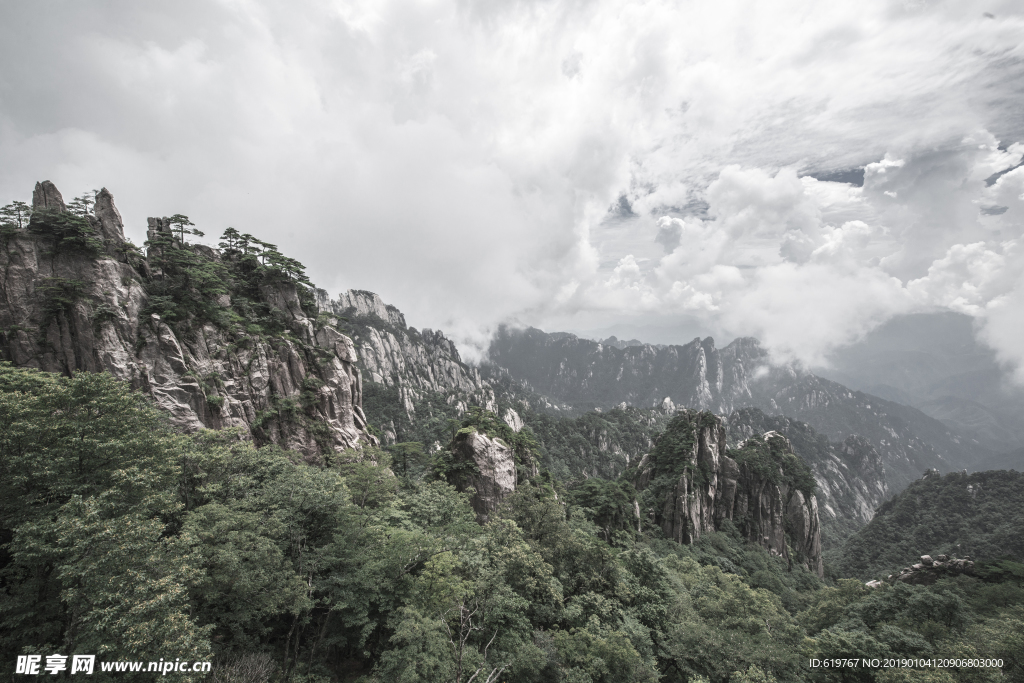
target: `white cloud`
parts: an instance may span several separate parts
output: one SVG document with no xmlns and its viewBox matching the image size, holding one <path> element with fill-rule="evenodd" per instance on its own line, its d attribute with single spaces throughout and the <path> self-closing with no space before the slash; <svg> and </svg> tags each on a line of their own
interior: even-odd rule
<svg viewBox="0 0 1024 683">
<path fill-rule="evenodd" d="M 1019 83 L 1024 75 L 1024 22 L 1018 2 L 991 0 L 983 12 L 970 0 L 928 4 L 872 0 L 848 6 L 809 0 L 617 3 L 351 0 L 280 5 L 262 1 L 81 4 L 67 0 L 42 16 L 33 7 L 10 2 L 0 13 L 0 158 L 0 194 L 24 199 L 35 181 L 50 177 L 68 195 L 105 185 L 113 191 L 134 239 L 141 242 L 146 216 L 184 211 L 211 235 L 232 224 L 278 244 L 308 265 L 315 280 L 335 291 L 348 287 L 372 288 L 407 312 L 412 325 L 448 328 L 470 349 L 479 349 L 496 322 L 511 318 L 545 327 L 608 327 L 633 320 L 762 337 L 780 357 L 813 360 L 897 312 L 941 305 L 971 311 L 1007 360 L 1021 361 L 1011 350 L 1022 284 L 1008 275 L 1020 266 L 1017 244 L 1024 232 L 1024 170 L 1009 172 L 989 187 L 984 180 L 1016 163 L 1024 146 L 999 149 L 998 143 L 1024 140 Z M 863 188 L 799 175 L 866 165 Z M 634 215 L 609 216 L 623 195 Z"/>
</svg>

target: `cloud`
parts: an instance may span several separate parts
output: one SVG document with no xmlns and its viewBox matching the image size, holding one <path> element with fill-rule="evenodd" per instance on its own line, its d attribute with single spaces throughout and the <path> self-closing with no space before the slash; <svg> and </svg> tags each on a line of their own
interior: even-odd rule
<svg viewBox="0 0 1024 683">
<path fill-rule="evenodd" d="M 315 281 L 331 290 L 371 288 L 404 310 L 413 325 L 449 329 L 469 352 L 484 347 L 489 329 L 504 320 L 575 329 L 630 325 L 761 336 L 780 358 L 816 359 L 895 313 L 939 306 L 971 309 L 987 338 L 1011 362 L 1021 362 L 1011 349 L 1021 282 L 1013 279 L 1024 212 L 1019 170 L 985 181 L 1021 160 L 1024 125 L 1019 116 L 1024 97 L 1024 19 L 1017 2 L 991 0 L 986 18 L 970 0 L 932 4 L 871 0 L 850 7 L 800 0 L 690 4 L 658 0 L 623 5 L 617 2 L 306 1 L 284 5 L 254 0 L 154 4 L 63 2 L 44 14 L 13 2 L 0 11 L 0 158 L 0 190 L 4 199 L 25 198 L 35 180 L 50 178 L 68 195 L 106 185 L 114 194 L 133 239 L 142 242 L 146 215 L 188 214 L 210 236 L 231 225 L 274 242 L 307 264 Z M 863 187 L 811 178 L 835 178 L 864 167 Z"/>
</svg>

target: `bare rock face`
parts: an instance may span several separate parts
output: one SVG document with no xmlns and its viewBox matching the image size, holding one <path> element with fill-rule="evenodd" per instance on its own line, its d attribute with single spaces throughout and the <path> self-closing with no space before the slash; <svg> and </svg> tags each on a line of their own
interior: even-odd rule
<svg viewBox="0 0 1024 683">
<path fill-rule="evenodd" d="M 368 381 L 397 391 L 409 419 L 415 418 L 415 404 L 427 391 L 444 394 L 449 404 L 459 406 L 463 412 L 469 405 L 477 405 L 492 411 L 498 410 L 494 389 L 481 377 L 480 370 L 463 362 L 454 343 L 440 332 L 427 329 L 420 331 L 407 326 L 404 316 L 396 307 L 385 303 L 376 293 L 359 290 L 347 290 L 331 301 L 325 292 L 320 292 L 319 304 L 322 310 L 330 311 L 343 319 L 360 351 L 359 366 Z"/>
<path fill-rule="evenodd" d="M 262 444 L 270 442 L 301 452 L 314 461 L 328 452 L 377 442 L 366 430 L 357 357 L 352 341 L 333 327 L 312 321 L 301 309 L 295 282 L 281 282 L 259 294 L 290 332 L 286 335 L 233 335 L 211 324 L 191 325 L 184 334 L 155 314 L 142 314 L 149 301 L 148 287 L 159 274 L 138 251 L 125 247 L 122 221 L 108 190 L 98 192 L 94 216 L 87 217 L 95 232 L 93 241 L 56 246 L 43 230 L 22 231 L 11 237 L 0 254 L 0 268 L 6 275 L 0 282 L 0 359 L 50 372 L 107 371 L 151 396 L 176 426 L 186 431 L 235 427 Z M 61 195 L 49 181 L 36 184 L 33 206 L 53 211 L 63 210 Z M 166 219 L 149 219 L 151 236 L 170 230 Z M 206 259 L 221 258 L 213 249 L 188 246 L 194 253 Z"/>
<path fill-rule="evenodd" d="M 66 206 L 60 193 L 51 181 L 48 180 L 36 183 L 33 193 L 32 207 L 34 211 L 47 211 L 66 212 Z"/>
<path fill-rule="evenodd" d="M 514 455 L 510 447 L 498 438 L 492 438 L 475 430 L 457 436 L 453 449 L 453 461 L 466 465 L 466 473 L 458 483 L 460 488 L 472 487 L 476 491 L 470 500 L 480 523 L 486 523 L 490 515 L 497 510 L 503 499 L 516 490 L 516 469 Z"/>
<path fill-rule="evenodd" d="M 372 292 L 361 290 L 349 290 L 339 295 L 336 304 L 338 309 L 358 316 L 375 317 L 399 328 L 406 328 L 406 322 L 403 315 L 396 307 L 384 303 L 380 296 Z"/>
<path fill-rule="evenodd" d="M 502 419 L 514 432 L 520 432 L 525 425 L 520 415 L 512 408 L 507 408 Z"/>
<path fill-rule="evenodd" d="M 725 420 L 711 413 L 686 410 L 679 413 L 673 420 L 651 454 L 644 456 L 639 465 L 636 485 L 639 490 L 653 489 L 660 506 L 650 511 L 666 536 L 680 543 L 692 543 L 705 534 L 718 530 L 725 520 L 731 520 L 749 541 L 823 576 L 823 566 L 817 500 L 813 494 L 807 495 L 790 482 L 784 466 L 796 458 L 788 441 L 773 431 L 756 437 L 761 442 L 748 444 L 748 448 L 765 449 L 765 456 L 757 461 L 739 462 L 726 454 Z"/>
</svg>

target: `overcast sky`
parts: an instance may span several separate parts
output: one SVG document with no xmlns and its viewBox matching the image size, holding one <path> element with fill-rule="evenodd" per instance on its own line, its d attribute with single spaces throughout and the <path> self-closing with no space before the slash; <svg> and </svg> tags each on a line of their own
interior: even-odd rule
<svg viewBox="0 0 1024 683">
<path fill-rule="evenodd" d="M 66 198 L 105 186 L 112 192 L 134 242 L 143 243 L 146 216 L 186 213 L 212 242 L 229 225 L 277 244 L 333 294 L 348 288 L 372 289 L 404 311 L 411 325 L 445 329 L 470 353 L 500 321 L 662 342 L 686 342 L 695 335 L 758 336 L 780 358 L 812 362 L 899 313 L 950 308 L 976 317 L 980 337 L 1019 369 L 1024 358 L 1024 167 L 1012 170 L 1024 154 L 1024 8 L 1018 0 L 929 0 L 644 2 L 487 0 L 287 2 L 22 2 L 0 1 L 0 201 L 28 200 L 36 180 L 54 180 Z"/>
</svg>

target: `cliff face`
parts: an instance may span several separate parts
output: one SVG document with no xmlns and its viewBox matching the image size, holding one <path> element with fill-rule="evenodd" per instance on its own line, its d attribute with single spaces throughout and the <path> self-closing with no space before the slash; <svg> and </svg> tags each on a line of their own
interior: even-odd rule
<svg viewBox="0 0 1024 683">
<path fill-rule="evenodd" d="M 767 414 L 756 408 L 744 408 L 732 414 L 728 421 L 729 442 L 738 443 L 767 432 L 777 432 L 786 438 L 794 452 L 809 465 L 816 481 L 822 531 L 822 546 L 826 550 L 837 548 L 845 538 L 870 521 L 875 511 L 889 496 L 885 467 L 881 457 L 869 441 L 857 435 L 848 436 L 843 442 L 835 443 L 806 424 L 787 417 Z"/>
<path fill-rule="evenodd" d="M 0 259 L 0 359 L 53 372 L 106 371 L 150 395 L 180 429 L 237 427 L 260 442 L 273 442 L 315 459 L 327 451 L 355 447 L 373 440 L 365 431 L 357 357 L 351 339 L 307 314 L 300 300 L 300 284 L 280 278 L 260 284 L 257 303 L 271 314 L 282 330 L 275 334 L 246 331 L 244 321 L 220 325 L 193 317 L 170 322 L 152 311 L 153 290 L 169 276 L 125 240 L 122 222 L 109 191 L 98 192 L 93 215 L 77 216 L 68 213 L 59 192 L 50 182 L 38 183 L 33 198 L 33 218 L 28 228 L 5 236 Z M 222 263 L 221 253 L 204 246 L 183 244 L 172 235 L 167 220 L 150 218 L 149 240 L 159 240 L 198 270 Z M 208 306 L 231 312 L 232 296 L 228 286 Z"/>
<path fill-rule="evenodd" d="M 330 311 L 340 318 L 339 325 L 350 333 L 359 349 L 359 365 L 367 381 L 395 390 L 409 419 L 415 419 L 416 403 L 431 392 L 443 395 L 448 404 L 456 406 L 463 413 L 469 405 L 477 405 L 493 411 L 497 409 L 494 390 L 481 376 L 479 369 L 468 365 L 462 361 L 454 343 L 440 332 L 427 329 L 420 331 L 408 326 L 402 313 L 395 307 L 384 303 L 376 293 L 359 290 L 348 290 L 332 301 L 322 294 L 319 304 L 322 310 Z"/>
<path fill-rule="evenodd" d="M 526 381 L 538 392 L 558 400 L 581 405 L 612 406 L 623 402 L 639 407 L 660 407 L 667 398 L 676 405 L 728 413 L 737 405 L 749 404 L 751 397 L 750 384 L 759 368 L 767 363 L 767 355 L 753 339 L 741 338 L 719 351 L 712 338 L 696 339 L 685 345 L 655 346 L 647 344 L 623 347 L 603 344 L 567 334 L 547 334 L 537 329 L 515 330 L 502 327 L 496 334 L 489 349 L 490 360 L 510 371 L 513 376 Z"/>
<path fill-rule="evenodd" d="M 808 482 L 800 477 L 800 463 L 786 438 L 772 432 L 749 439 L 733 457 L 727 455 L 725 421 L 709 412 L 681 411 L 671 422 L 651 453 L 643 458 L 638 466 L 637 489 L 647 493 L 643 498 L 666 537 L 681 543 L 692 543 L 702 535 L 719 529 L 725 520 L 731 520 L 746 538 L 772 553 L 798 563 L 822 577 L 823 569 L 817 500 L 813 493 L 806 492 Z"/>
</svg>

